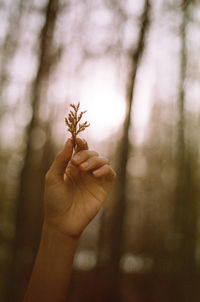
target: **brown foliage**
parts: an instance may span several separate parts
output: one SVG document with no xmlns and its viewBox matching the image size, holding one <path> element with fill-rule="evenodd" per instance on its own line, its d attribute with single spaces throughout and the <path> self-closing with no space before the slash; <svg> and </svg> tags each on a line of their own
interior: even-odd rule
<svg viewBox="0 0 200 302">
<path fill-rule="evenodd" d="M 65 118 L 65 122 L 68 127 L 68 131 L 70 132 L 72 137 L 73 143 L 74 148 L 75 148 L 76 142 L 76 137 L 79 133 L 83 131 L 88 127 L 91 125 L 86 121 L 84 123 L 80 123 L 80 121 L 83 115 L 86 111 L 82 111 L 79 115 L 78 112 L 80 105 L 80 101 L 77 105 L 71 104 L 69 105 L 73 108 L 72 109 L 68 115 L 68 118 Z"/>
</svg>

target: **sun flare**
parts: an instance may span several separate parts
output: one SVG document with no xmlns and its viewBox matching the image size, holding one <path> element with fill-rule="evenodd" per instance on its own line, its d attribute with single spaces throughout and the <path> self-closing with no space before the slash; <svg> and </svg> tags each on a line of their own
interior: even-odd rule
<svg viewBox="0 0 200 302">
<path fill-rule="evenodd" d="M 125 105 L 125 101 L 121 95 L 117 93 L 114 87 L 110 86 L 109 83 L 104 82 L 100 83 L 95 83 L 95 87 L 92 91 L 89 88 L 85 87 L 86 90 L 81 100 L 83 106 L 82 107 L 87 109 L 86 117 L 92 126 L 88 130 L 89 134 L 94 138 L 98 138 L 98 140 L 103 140 L 110 136 L 112 133 L 117 131 L 117 130 L 123 122 L 125 114 L 126 107 Z"/>
</svg>

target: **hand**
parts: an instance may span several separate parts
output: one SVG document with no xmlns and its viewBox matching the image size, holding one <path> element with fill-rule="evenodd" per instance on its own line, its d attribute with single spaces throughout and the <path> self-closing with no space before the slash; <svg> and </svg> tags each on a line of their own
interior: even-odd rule
<svg viewBox="0 0 200 302">
<path fill-rule="evenodd" d="M 101 207 L 112 187 L 116 174 L 111 167 L 108 160 L 100 156 L 97 152 L 88 150 L 87 143 L 79 138 L 76 139 L 77 148 L 76 152 L 72 157 L 73 149 L 72 139 L 69 139 L 66 143 L 64 149 L 57 155 L 49 170 L 46 175 L 44 199 L 45 205 L 45 223 L 52 226 L 60 232 L 72 237 L 79 237 L 82 232 L 87 225 L 97 213 Z"/>
</svg>

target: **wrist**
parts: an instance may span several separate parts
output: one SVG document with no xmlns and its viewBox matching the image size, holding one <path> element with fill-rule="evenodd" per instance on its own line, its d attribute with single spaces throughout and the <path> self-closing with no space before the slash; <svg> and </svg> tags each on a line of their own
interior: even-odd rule
<svg viewBox="0 0 200 302">
<path fill-rule="evenodd" d="M 78 239 L 70 237 L 56 229 L 56 228 L 49 225 L 44 222 L 42 230 L 40 245 L 38 251 L 32 274 L 29 285 L 24 301 L 65 301 L 67 290 L 70 280 L 71 273 L 74 255 L 77 247 Z"/>
<path fill-rule="evenodd" d="M 69 246 L 70 243 L 70 246 L 76 248 L 79 238 L 78 236 L 71 236 L 63 232 L 54 226 L 44 221 L 42 229 L 42 233 L 41 240 L 47 242 L 53 242 L 54 244 L 58 244 L 63 246 L 65 245 Z"/>
</svg>

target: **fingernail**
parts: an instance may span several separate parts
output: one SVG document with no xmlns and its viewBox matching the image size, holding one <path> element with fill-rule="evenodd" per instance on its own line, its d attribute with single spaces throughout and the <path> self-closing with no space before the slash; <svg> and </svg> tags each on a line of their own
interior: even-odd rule
<svg viewBox="0 0 200 302">
<path fill-rule="evenodd" d="M 97 175 L 100 174 L 100 169 L 93 171 L 93 174 Z"/>
<path fill-rule="evenodd" d="M 85 162 L 81 164 L 82 169 L 83 168 L 86 168 L 88 166 L 88 162 Z"/>
<path fill-rule="evenodd" d="M 80 160 L 80 156 L 79 155 L 75 155 L 73 158 L 74 161 L 79 161 Z"/>
</svg>

